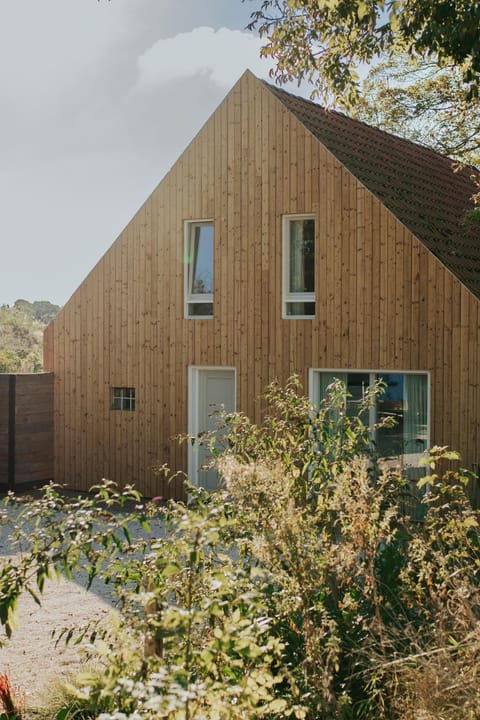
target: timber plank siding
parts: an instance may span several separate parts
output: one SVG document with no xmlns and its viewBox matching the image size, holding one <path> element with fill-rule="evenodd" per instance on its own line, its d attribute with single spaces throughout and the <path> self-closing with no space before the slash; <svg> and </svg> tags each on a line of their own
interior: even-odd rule
<svg viewBox="0 0 480 720">
<path fill-rule="evenodd" d="M 55 374 L 55 480 L 84 491 L 105 476 L 121 484 L 133 483 L 148 496 L 182 497 L 183 487 L 181 477 L 169 484 L 154 472 L 154 466 L 165 463 L 178 472 L 187 470 L 187 448 L 174 437 L 188 430 L 188 368 L 194 366 L 235 368 L 237 408 L 259 422 L 261 410 L 256 397 L 273 378 L 283 383 L 293 373 L 299 374 L 307 393 L 309 368 L 326 368 L 428 372 L 430 376 L 430 442 L 460 449 L 465 466 L 480 462 L 479 300 L 391 211 L 326 148 L 266 85 L 246 72 L 49 327 L 45 336 L 45 367 Z M 282 217 L 297 213 L 316 217 L 316 316 L 311 319 L 282 319 Z M 214 221 L 214 295 L 212 319 L 184 319 L 184 224 L 196 220 Z M 111 410 L 112 387 L 136 388 L 136 404 L 133 413 Z"/>
<path fill-rule="evenodd" d="M 53 439 L 53 373 L 41 374 L 11 374 L 0 375 L 0 489 L 17 491 L 29 487 L 40 485 L 52 480 L 54 468 Z"/>
</svg>

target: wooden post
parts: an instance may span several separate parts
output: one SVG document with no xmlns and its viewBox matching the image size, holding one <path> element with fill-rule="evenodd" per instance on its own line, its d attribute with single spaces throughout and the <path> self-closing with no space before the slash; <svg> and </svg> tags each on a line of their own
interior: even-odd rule
<svg viewBox="0 0 480 720">
<path fill-rule="evenodd" d="M 147 629 L 144 641 L 144 658 L 155 656 L 162 658 L 163 654 L 163 643 L 161 637 L 160 639 L 155 636 L 155 631 L 152 632 Z M 149 617 L 157 615 L 159 611 L 158 604 L 156 598 L 152 598 L 146 603 L 144 612 L 147 625 Z M 151 578 L 147 583 L 147 591 L 153 592 L 154 588 L 154 582 Z"/>
<path fill-rule="evenodd" d="M 16 443 L 15 431 L 16 431 L 15 423 L 16 409 L 16 375 L 9 375 L 9 401 L 8 406 L 9 410 L 8 429 L 8 471 L 7 484 L 8 490 L 13 491 L 15 487 L 15 465 Z"/>
</svg>

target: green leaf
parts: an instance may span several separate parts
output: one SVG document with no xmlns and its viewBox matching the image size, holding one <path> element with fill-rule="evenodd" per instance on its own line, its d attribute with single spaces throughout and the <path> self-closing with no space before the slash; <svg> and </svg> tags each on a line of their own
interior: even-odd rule
<svg viewBox="0 0 480 720">
<path fill-rule="evenodd" d="M 162 573 L 163 577 L 169 577 L 175 575 L 179 573 L 181 569 L 177 564 L 173 563 L 169 563 L 163 568 Z"/>
<path fill-rule="evenodd" d="M 129 545 L 133 544 L 132 543 L 132 541 L 131 534 L 129 528 L 125 525 L 123 527 L 123 532 L 125 537 L 128 544 Z"/>
<path fill-rule="evenodd" d="M 426 486 L 427 485 L 433 485 L 438 478 L 438 476 L 436 475 L 426 475 L 417 481 L 416 485 L 420 489 Z"/>
<path fill-rule="evenodd" d="M 288 705 L 286 701 L 286 700 L 279 698 L 274 700 L 268 705 L 270 711 L 276 713 L 284 712 L 287 709 Z"/>
<path fill-rule="evenodd" d="M 359 2 L 357 6 L 357 15 L 360 21 L 361 21 L 370 14 L 370 10 L 369 5 L 365 2 Z"/>
<path fill-rule="evenodd" d="M 443 459 L 455 461 L 453 460 L 460 460 L 461 457 L 459 453 L 455 451 L 449 450 L 451 451 L 445 451 L 441 456 Z"/>
<path fill-rule="evenodd" d="M 419 459 L 418 463 L 418 467 L 430 467 L 432 470 L 435 466 L 435 460 L 434 460 L 429 456 L 421 456 Z"/>
<path fill-rule="evenodd" d="M 67 720 L 72 709 L 68 707 L 64 707 L 59 710 L 55 716 L 55 720 Z"/>
<path fill-rule="evenodd" d="M 32 586 L 28 586 L 27 585 L 26 590 L 30 595 L 32 597 L 36 604 L 40 606 L 41 605 L 41 601 L 37 594 L 35 593 L 31 587 Z"/>
</svg>

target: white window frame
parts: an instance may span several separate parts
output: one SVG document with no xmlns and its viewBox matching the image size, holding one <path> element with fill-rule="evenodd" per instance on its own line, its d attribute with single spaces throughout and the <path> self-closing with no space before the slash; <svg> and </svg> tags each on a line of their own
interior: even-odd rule
<svg viewBox="0 0 480 720">
<path fill-rule="evenodd" d="M 282 259 L 283 277 L 282 318 L 290 320 L 303 319 L 314 320 L 316 313 L 316 292 L 291 292 L 289 288 L 290 278 L 290 227 L 291 221 L 298 220 L 308 220 L 313 219 L 314 223 L 314 253 L 316 257 L 317 243 L 317 224 L 316 215 L 312 213 L 294 214 L 284 215 L 282 219 Z M 294 302 L 315 303 L 315 311 L 313 315 L 295 315 L 287 314 L 287 305 Z M 316 285 L 316 266 L 314 269 L 314 285 Z M 315 266 L 317 261 L 314 261 Z"/>
<path fill-rule="evenodd" d="M 184 296 L 185 300 L 184 307 L 184 315 L 185 319 L 193 320 L 200 319 L 213 319 L 213 303 L 214 293 L 192 293 L 190 285 L 193 279 L 191 272 L 191 263 L 185 261 L 184 284 Z M 184 257 L 189 258 L 191 254 L 190 252 L 192 243 L 193 232 L 196 227 L 207 226 L 212 226 L 214 241 L 215 243 L 215 234 L 214 219 L 202 219 L 184 221 Z M 189 306 L 198 304 L 212 304 L 212 313 L 207 315 L 193 315 L 189 314 Z M 214 272 L 214 253 L 213 251 L 212 264 L 212 281 Z"/>
<path fill-rule="evenodd" d="M 309 399 L 314 403 L 318 401 L 318 386 L 319 374 L 324 373 L 341 373 L 346 374 L 350 373 L 369 374 L 371 384 L 372 376 L 380 374 L 423 375 L 427 378 L 427 430 L 425 440 L 425 450 L 430 447 L 431 420 L 431 373 L 426 370 L 369 369 L 345 368 L 342 369 L 338 368 L 313 368 L 309 369 Z M 415 453 L 411 452 L 405 452 L 397 457 L 402 458 L 402 462 L 409 466 L 414 467 L 418 466 L 419 460 L 424 455 L 424 451 Z M 375 406 L 370 409 L 369 424 L 372 425 L 376 422 L 376 408 Z"/>
</svg>

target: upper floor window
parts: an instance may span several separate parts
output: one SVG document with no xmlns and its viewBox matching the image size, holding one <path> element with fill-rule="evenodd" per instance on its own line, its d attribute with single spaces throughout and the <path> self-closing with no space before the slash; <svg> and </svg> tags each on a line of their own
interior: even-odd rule
<svg viewBox="0 0 480 720">
<path fill-rule="evenodd" d="M 214 230 L 213 221 L 196 221 L 185 223 L 185 257 L 186 261 L 185 284 L 185 317 L 190 318 L 213 318 L 213 276 Z"/>
<path fill-rule="evenodd" d="M 312 318 L 315 314 L 315 220 L 313 216 L 298 215 L 284 216 L 283 223 L 283 318 Z"/>
<path fill-rule="evenodd" d="M 112 387 L 112 410 L 120 410 L 135 411 L 135 388 L 117 387 Z"/>
</svg>

